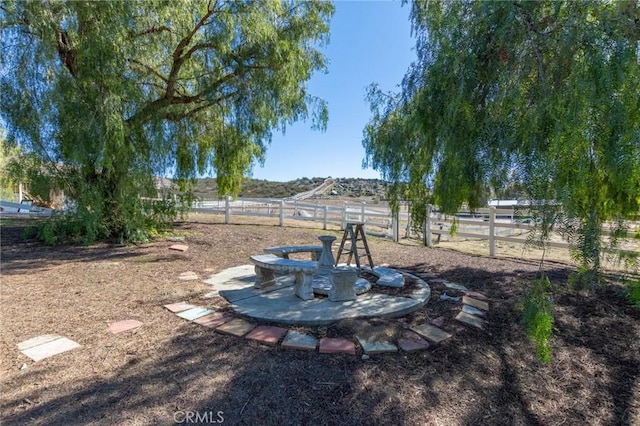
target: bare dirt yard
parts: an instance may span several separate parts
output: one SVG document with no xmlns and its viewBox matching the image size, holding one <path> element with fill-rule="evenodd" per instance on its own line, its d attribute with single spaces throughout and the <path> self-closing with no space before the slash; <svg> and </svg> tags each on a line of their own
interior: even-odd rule
<svg viewBox="0 0 640 426">
<path fill-rule="evenodd" d="M 554 357 L 549 365 L 539 363 L 521 324 L 521 296 L 539 272 L 539 261 L 466 254 L 447 248 L 427 248 L 370 237 L 369 242 L 375 262 L 406 270 L 419 277 L 435 276 L 486 294 L 490 308 L 485 331 L 465 326 L 453 320 L 461 305 L 440 299 L 444 285 L 432 282 L 431 301 L 422 309 L 403 318 L 368 320 L 372 324 L 402 329 L 444 316 L 444 328 L 452 337 L 423 351 L 363 356 L 359 346 L 356 355 L 332 354 L 285 349 L 219 333 L 180 318 L 162 306 L 182 301 L 223 311 L 230 308 L 220 297 L 204 298 L 212 290 L 203 280 L 226 268 L 249 263 L 247 258 L 268 246 L 318 244 L 317 235 L 341 233 L 300 227 L 211 223 L 196 219 L 176 225 L 175 232 L 189 248 L 184 253 L 168 249 L 177 239 L 164 239 L 138 246 L 95 245 L 46 247 L 34 240 L 21 239 L 24 223 L 6 222 L 1 229 L 1 424 L 6 425 L 160 425 L 192 422 L 255 425 L 538 425 L 640 425 L 640 312 L 621 296 L 621 286 L 612 274 L 604 291 L 596 295 L 572 292 L 565 287 L 572 265 L 550 262 L 543 265 L 550 279 L 560 287 L 555 297 L 555 324 Z M 17 344 L 43 334 L 59 334 L 81 344 L 79 348 L 36 362 L 20 353 Z M 347 321 L 324 327 L 302 329 L 317 337 L 353 337 L 354 323 Z M 106 330 L 111 323 L 128 319 L 142 321 L 143 327 L 115 335 Z M 184 282 L 177 277 L 190 270 L 201 278 Z"/>
</svg>

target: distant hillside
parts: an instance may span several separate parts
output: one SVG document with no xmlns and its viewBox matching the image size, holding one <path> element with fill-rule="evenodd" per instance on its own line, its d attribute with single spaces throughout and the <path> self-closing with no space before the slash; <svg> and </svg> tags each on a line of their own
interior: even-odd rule
<svg viewBox="0 0 640 426">
<path fill-rule="evenodd" d="M 302 178 L 287 182 L 277 182 L 255 179 L 249 179 L 244 182 L 239 197 L 246 198 L 288 198 L 300 193 L 309 191 L 323 184 L 327 178 L 313 177 L 315 178 Z M 382 201 L 386 196 L 386 183 L 378 179 L 365 179 L 341 178 L 336 180 L 335 184 L 324 194 L 315 195 L 314 198 L 344 197 L 363 198 L 376 198 Z M 215 199 L 225 194 L 218 194 L 217 185 L 215 178 L 206 178 L 197 180 L 193 193 L 200 199 Z"/>
</svg>

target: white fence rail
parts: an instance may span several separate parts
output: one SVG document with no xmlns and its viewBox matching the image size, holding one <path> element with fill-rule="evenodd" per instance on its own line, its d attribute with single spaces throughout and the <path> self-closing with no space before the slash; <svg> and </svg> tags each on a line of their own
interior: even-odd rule
<svg viewBox="0 0 640 426">
<path fill-rule="evenodd" d="M 363 203 L 355 204 L 345 203 L 341 205 L 333 205 L 278 199 L 244 199 L 232 200 L 230 196 L 222 200 L 210 201 L 199 201 L 195 202 L 192 209 L 193 213 L 205 213 L 224 214 L 226 223 L 232 223 L 232 216 L 251 216 L 277 218 L 280 226 L 284 226 L 286 220 L 307 221 L 314 221 L 322 224 L 322 229 L 327 229 L 329 225 L 339 226 L 343 230 L 347 222 L 359 222 L 364 223 L 366 232 L 370 234 L 392 238 L 398 242 L 399 236 L 397 232 L 398 226 L 394 226 L 395 221 L 388 207 Z"/>
<path fill-rule="evenodd" d="M 429 205 L 427 214 L 428 218 L 423 227 L 423 237 L 424 245 L 433 246 L 433 235 L 437 235 L 438 241 L 443 236 L 472 239 L 489 240 L 489 253 L 491 257 L 495 256 L 497 240 L 521 244 L 525 244 L 531 231 L 536 229 L 530 210 L 499 209 L 493 206 L 487 209 L 479 209 L 473 213 L 467 212 L 460 212 L 452 217 L 435 212 Z M 640 235 L 640 225 L 634 223 L 627 235 L 625 247 L 615 250 L 619 252 L 633 252 L 640 253 L 640 241 L 637 236 Z M 556 235 L 555 239 L 544 242 L 545 247 L 562 248 L 568 249 L 571 245 L 563 239 L 561 235 Z M 605 231 L 603 235 L 610 237 L 610 233 Z M 453 232 L 454 222 L 456 230 Z"/>
<path fill-rule="evenodd" d="M 195 202 L 192 211 L 196 213 L 206 213 L 223 214 L 225 223 L 232 223 L 232 216 L 251 216 L 277 218 L 279 226 L 284 226 L 287 220 L 318 222 L 325 230 L 331 225 L 344 229 L 346 222 L 360 222 L 365 224 L 365 230 L 368 234 L 400 240 L 400 230 L 405 229 L 405 237 L 413 238 L 411 221 L 406 206 L 402 206 L 398 215 L 394 216 L 387 204 L 347 203 L 336 205 L 277 199 L 242 199 L 234 200 L 227 197 L 223 200 Z M 460 212 L 455 215 L 443 215 L 429 206 L 428 215 L 429 219 L 423 224 L 421 237 L 425 246 L 433 246 L 434 235 L 438 242 L 443 236 L 449 239 L 455 238 L 489 240 L 489 256 L 496 256 L 496 242 L 501 241 L 525 244 L 530 231 L 536 229 L 528 210 L 517 210 L 492 207 L 471 212 Z M 545 242 L 546 247 L 568 248 L 569 244 L 560 238 Z M 630 250 L 624 251 L 640 251 L 640 239 L 632 239 Z M 640 225 L 636 225 L 635 233 L 640 232 Z M 452 230 L 454 222 L 456 231 Z"/>
</svg>

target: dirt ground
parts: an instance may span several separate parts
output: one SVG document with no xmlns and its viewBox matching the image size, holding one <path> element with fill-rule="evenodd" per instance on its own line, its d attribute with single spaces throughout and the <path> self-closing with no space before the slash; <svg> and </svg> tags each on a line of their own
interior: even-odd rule
<svg viewBox="0 0 640 426">
<path fill-rule="evenodd" d="M 441 284 L 432 284 L 431 301 L 422 309 L 401 319 L 368 321 L 399 330 L 443 315 L 446 329 L 454 337 L 420 352 L 374 355 L 364 360 L 360 347 L 356 356 L 287 350 L 221 334 L 181 319 L 162 306 L 179 300 L 216 309 L 227 309 L 220 298 L 202 298 L 211 290 L 202 280 L 180 281 L 179 274 L 193 270 L 203 279 L 228 267 L 246 264 L 249 256 L 275 245 L 317 244 L 317 235 L 341 233 L 300 227 L 209 223 L 195 217 L 190 223 L 177 224 L 176 233 L 190 249 L 183 253 L 168 249 L 177 239 L 165 239 L 138 246 L 93 245 L 82 247 L 46 247 L 33 240 L 21 240 L 23 225 L 9 222 L 1 227 L 2 282 L 0 290 L 2 335 L 0 345 L 2 387 L 0 423 L 8 425 L 142 425 L 198 422 L 251 425 L 402 425 L 640 425 L 640 313 L 621 296 L 621 286 L 612 275 L 605 290 L 599 295 L 578 294 L 563 287 L 573 267 L 565 263 L 549 261 L 543 266 L 551 280 L 560 286 L 555 301 L 556 334 L 553 361 L 545 366 L 537 360 L 521 324 L 520 297 L 539 272 L 539 262 L 462 253 L 445 247 L 428 248 L 369 237 L 374 262 L 406 270 L 419 277 L 431 275 L 464 285 L 489 297 L 488 327 L 481 331 L 458 324 L 453 318 L 460 308 L 455 302 L 438 300 L 444 290 Z M 83 346 L 35 363 L 18 351 L 17 344 L 35 336 L 55 333 L 72 339 Z M 344 323 L 304 330 L 318 337 L 337 336 L 352 338 L 353 329 L 363 324 Z M 145 324 L 139 329 L 114 336 L 106 330 L 110 323 L 133 318 Z"/>
</svg>

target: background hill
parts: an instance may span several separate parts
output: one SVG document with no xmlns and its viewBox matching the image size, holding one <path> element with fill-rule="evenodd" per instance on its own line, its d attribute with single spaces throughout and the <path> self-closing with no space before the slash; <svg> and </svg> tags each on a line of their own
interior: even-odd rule
<svg viewBox="0 0 640 426">
<path fill-rule="evenodd" d="M 341 178 L 325 178 L 315 177 L 313 178 L 302 178 L 286 182 L 278 182 L 256 179 L 247 179 L 243 184 L 239 197 L 246 198 L 286 198 L 312 190 L 322 185 L 328 179 L 333 180 L 333 185 L 326 185 L 328 189 L 315 194 L 310 198 L 329 198 L 333 197 L 368 198 L 381 200 L 385 199 L 387 185 L 384 181 L 377 179 Z M 225 195 L 219 194 L 215 178 L 205 178 L 197 180 L 194 190 L 194 194 L 201 199 L 212 200 Z"/>
</svg>

